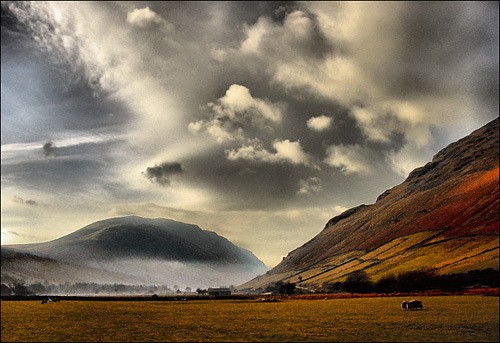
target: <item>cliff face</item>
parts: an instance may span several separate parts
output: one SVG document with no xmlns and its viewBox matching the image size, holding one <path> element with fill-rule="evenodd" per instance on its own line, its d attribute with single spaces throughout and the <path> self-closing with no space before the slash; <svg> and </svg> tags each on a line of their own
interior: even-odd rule
<svg viewBox="0 0 500 343">
<path fill-rule="evenodd" d="M 313 287 L 325 282 L 341 281 L 351 272 L 362 269 L 375 280 L 393 273 L 424 268 L 434 268 L 440 274 L 492 267 L 498 270 L 499 224 L 499 118 L 442 150 L 426 165 L 411 172 L 403 183 L 381 194 L 375 204 L 358 206 L 331 219 L 316 237 L 290 253 L 280 264 L 264 275 L 244 284 L 239 288 L 258 288 L 277 281 L 301 282 Z"/>
</svg>

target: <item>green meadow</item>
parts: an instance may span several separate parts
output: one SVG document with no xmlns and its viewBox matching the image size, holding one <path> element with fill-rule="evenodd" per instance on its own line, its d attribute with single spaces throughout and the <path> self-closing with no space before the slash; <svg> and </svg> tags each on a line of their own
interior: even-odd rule
<svg viewBox="0 0 500 343">
<path fill-rule="evenodd" d="M 252 300 L 133 301 L 65 301 L 43 304 L 38 301 L 1 301 L 1 342 L 10 341 L 52 342 L 147 341 L 323 341 L 434 341 L 461 342 L 470 341 L 499 342 L 499 298 L 492 296 L 424 296 L 417 298 L 423 301 L 424 309 L 417 311 L 402 311 L 399 303 L 407 298 L 392 297 L 308 300 L 293 299 L 276 302 L 259 302 Z"/>
</svg>

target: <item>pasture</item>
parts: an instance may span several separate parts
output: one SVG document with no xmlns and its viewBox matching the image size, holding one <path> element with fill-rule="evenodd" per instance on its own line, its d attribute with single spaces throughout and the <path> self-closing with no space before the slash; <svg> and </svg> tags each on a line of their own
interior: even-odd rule
<svg viewBox="0 0 500 343">
<path fill-rule="evenodd" d="M 490 296 L 422 296 L 424 309 L 416 311 L 401 311 L 400 302 L 408 298 L 393 297 L 309 300 L 286 300 L 278 302 L 260 302 L 249 300 L 140 301 L 65 301 L 41 305 L 39 301 L 1 301 L 1 341 L 62 342 L 137 341 L 304 341 L 436 341 L 463 342 L 468 341 L 499 342 L 499 298 Z"/>
</svg>

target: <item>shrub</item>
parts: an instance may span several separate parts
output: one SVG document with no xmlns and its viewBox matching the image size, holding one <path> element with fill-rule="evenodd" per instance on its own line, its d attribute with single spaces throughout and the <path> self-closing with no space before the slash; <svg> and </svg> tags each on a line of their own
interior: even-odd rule
<svg viewBox="0 0 500 343">
<path fill-rule="evenodd" d="M 373 291 L 373 284 L 370 279 L 366 272 L 359 270 L 349 274 L 346 280 L 342 285 L 342 290 L 353 293 L 369 293 Z"/>
</svg>

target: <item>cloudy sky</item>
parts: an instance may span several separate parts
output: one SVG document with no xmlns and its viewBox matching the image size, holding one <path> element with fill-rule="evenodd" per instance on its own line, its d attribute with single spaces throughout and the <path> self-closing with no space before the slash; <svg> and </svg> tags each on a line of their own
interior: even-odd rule
<svg viewBox="0 0 500 343">
<path fill-rule="evenodd" d="M 65 235 L 97 220 L 124 215 L 172 218 L 213 231 L 250 250 L 271 268 L 290 251 L 320 233 L 328 219 L 353 206 L 372 203 L 385 190 L 403 181 L 411 170 L 430 161 L 436 152 L 498 116 L 499 62 L 499 11 L 497 2 L 297 2 L 1 2 L 1 216 L 2 244 L 46 241 Z"/>
</svg>

